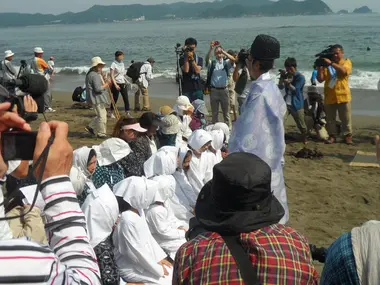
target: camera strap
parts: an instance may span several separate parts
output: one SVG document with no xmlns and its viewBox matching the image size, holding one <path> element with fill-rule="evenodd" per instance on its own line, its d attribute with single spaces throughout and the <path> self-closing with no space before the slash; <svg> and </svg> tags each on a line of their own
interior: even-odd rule
<svg viewBox="0 0 380 285">
<path fill-rule="evenodd" d="M 244 249 L 240 241 L 240 236 L 232 235 L 234 236 L 221 235 L 231 253 L 234 258 L 243 280 L 246 285 L 262 285 L 259 281 L 257 276 L 258 272 L 257 266 L 251 262 L 249 255 Z"/>
</svg>

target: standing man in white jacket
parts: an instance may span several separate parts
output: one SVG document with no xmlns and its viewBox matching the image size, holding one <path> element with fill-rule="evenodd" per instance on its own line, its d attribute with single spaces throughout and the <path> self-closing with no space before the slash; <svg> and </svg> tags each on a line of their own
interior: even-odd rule
<svg viewBox="0 0 380 285">
<path fill-rule="evenodd" d="M 137 81 L 136 83 L 138 87 L 138 89 L 136 93 L 135 94 L 135 111 L 141 111 L 145 112 L 147 111 L 151 111 L 151 108 L 149 98 L 148 90 L 149 82 L 153 79 L 153 75 L 152 68 L 155 62 L 153 58 L 151 57 L 147 59 L 147 61 L 141 66 L 140 73 L 140 77 Z M 140 92 L 143 98 L 143 107 L 141 110 L 140 103 Z"/>
</svg>

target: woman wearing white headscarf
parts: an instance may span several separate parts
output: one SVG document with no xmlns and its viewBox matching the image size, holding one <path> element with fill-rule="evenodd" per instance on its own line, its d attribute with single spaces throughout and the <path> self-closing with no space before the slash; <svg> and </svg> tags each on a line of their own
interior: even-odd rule
<svg viewBox="0 0 380 285">
<path fill-rule="evenodd" d="M 214 159 L 214 165 L 220 163 L 223 159 L 221 149 L 223 148 L 224 144 L 224 140 L 225 136 L 222 130 L 212 130 L 210 133 L 211 137 L 212 135 L 212 140 L 211 145 L 209 149 L 211 154 L 211 158 Z"/>
<path fill-rule="evenodd" d="M 117 266 L 114 257 L 114 248 L 112 240 L 112 232 L 117 221 L 119 213 L 119 209 L 117 200 L 111 189 L 106 184 L 103 187 L 93 190 L 87 197 L 81 208 L 86 218 L 87 230 L 90 244 L 91 244 L 97 257 L 103 285 L 120 285 L 120 278 Z"/>
<path fill-rule="evenodd" d="M 171 284 L 172 279 L 171 274 L 171 265 L 166 259 L 166 254 L 153 237 L 145 220 L 144 209 L 146 209 L 153 203 L 159 185 L 156 181 L 149 180 L 144 177 L 130 177 L 115 185 L 114 190 L 115 195 L 119 197 L 119 207 L 122 212 L 120 221 L 115 230 L 113 235 L 113 239 L 115 247 L 115 256 L 121 277 L 126 282 L 142 282 L 146 284 Z"/>
<path fill-rule="evenodd" d="M 154 199 L 154 203 L 150 205 L 146 213 L 146 219 L 150 230 L 153 236 L 165 252 L 174 260 L 179 247 L 186 243 L 185 234 L 187 230 L 182 226 L 180 221 L 175 216 L 169 207 L 169 199 L 174 196 L 174 188 L 170 187 L 168 180 L 161 176 L 155 177 L 155 181 L 159 182 L 160 186 Z"/>
<path fill-rule="evenodd" d="M 93 189 L 94 187 L 91 178 L 96 169 L 97 159 L 96 151 L 94 149 L 86 147 L 81 147 L 73 152 L 73 164 L 72 168 L 70 172 L 70 177 L 77 195 L 80 196 L 84 190 L 88 191 L 88 189 Z"/>
<path fill-rule="evenodd" d="M 144 168 L 145 176 L 150 179 L 157 180 L 166 180 L 166 184 L 168 188 L 173 189 L 174 195 L 169 199 L 168 204 L 170 208 L 173 212 L 176 218 L 182 222 L 182 226 L 188 228 L 189 221 L 193 216 L 192 212 L 192 208 L 186 195 L 183 193 L 181 185 L 178 183 L 173 175 L 175 173 L 178 166 L 178 156 L 179 152 L 178 148 L 174 147 L 167 146 L 162 148 L 155 154 L 144 164 Z"/>
<path fill-rule="evenodd" d="M 180 121 L 180 131 L 177 136 L 176 146 L 179 147 L 186 145 L 187 145 L 187 141 L 188 139 L 192 133 L 192 131 L 189 125 L 192 120 L 192 115 L 194 108 L 189 99 L 187 96 L 180 96 L 177 98 L 176 105 L 172 108 L 175 110 Z"/>
<path fill-rule="evenodd" d="M 189 139 L 189 146 L 193 153 L 192 159 L 190 163 L 190 168 L 187 173 L 188 180 L 192 186 L 195 193 L 198 196 L 201 190 L 206 183 L 212 179 L 212 170 L 214 165 L 214 161 L 211 161 L 207 151 L 212 141 L 212 137 L 207 131 L 203 130 L 195 130 Z"/>
</svg>

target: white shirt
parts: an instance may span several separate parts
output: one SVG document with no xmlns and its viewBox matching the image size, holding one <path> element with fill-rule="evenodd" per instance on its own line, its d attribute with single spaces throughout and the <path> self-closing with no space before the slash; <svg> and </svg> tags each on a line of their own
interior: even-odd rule
<svg viewBox="0 0 380 285">
<path fill-rule="evenodd" d="M 11 61 L 5 60 L 3 61 L 1 61 L 1 74 L 3 78 L 4 81 L 9 81 L 17 78 L 17 72 Z"/>
<path fill-rule="evenodd" d="M 46 63 L 48 64 L 50 69 L 54 71 L 55 65 L 54 61 L 52 60 L 50 60 Z"/>
<path fill-rule="evenodd" d="M 140 282 L 152 284 L 165 284 L 160 282 L 164 274 L 163 267 L 157 263 L 164 259 L 167 255 L 161 248 L 151 234 L 144 216 L 140 216 L 132 211 L 127 211 L 122 213 L 120 221 L 113 234 L 113 239 L 115 246 L 115 259 L 120 272 L 121 277 L 129 282 Z M 168 283 L 169 285 L 171 282 L 171 278 Z"/>
<path fill-rule="evenodd" d="M 181 223 L 174 215 L 172 211 L 165 206 L 162 205 L 152 204 L 146 212 L 146 219 L 150 230 L 153 236 L 158 243 L 170 256 L 174 260 L 179 247 L 186 243 L 185 234 L 185 230 L 178 229 L 181 225 Z"/>
<path fill-rule="evenodd" d="M 125 78 L 125 73 L 126 75 L 124 62 L 122 62 L 114 61 L 111 65 L 110 69 L 114 71 L 114 77 L 117 84 L 124 84 L 126 83 Z"/>
<path fill-rule="evenodd" d="M 146 88 L 148 88 L 149 84 L 153 77 L 152 70 L 152 66 L 147 60 L 141 67 L 140 72 L 141 74 L 139 80 L 138 78 L 138 82 L 142 83 L 142 85 Z"/>
</svg>

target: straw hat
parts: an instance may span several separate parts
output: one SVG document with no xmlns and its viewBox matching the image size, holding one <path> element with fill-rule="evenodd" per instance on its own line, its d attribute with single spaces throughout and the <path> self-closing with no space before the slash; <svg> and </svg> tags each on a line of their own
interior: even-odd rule
<svg viewBox="0 0 380 285">
<path fill-rule="evenodd" d="M 14 56 L 14 53 L 10 50 L 8 50 L 4 52 L 4 59 L 8 58 L 9 57 Z"/>
<path fill-rule="evenodd" d="M 105 65 L 105 64 L 100 57 L 93 57 L 91 60 L 91 67 L 93 67 L 97 66 L 101 64 L 101 65 Z"/>
<path fill-rule="evenodd" d="M 40 54 L 44 53 L 43 49 L 40 47 L 35 47 L 34 49 L 34 53 Z"/>
<path fill-rule="evenodd" d="M 165 116 L 174 113 L 172 112 L 176 112 L 169 106 L 162 106 L 159 111 L 161 115 Z"/>
</svg>

